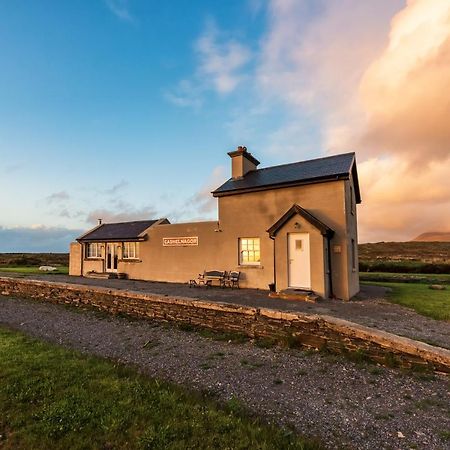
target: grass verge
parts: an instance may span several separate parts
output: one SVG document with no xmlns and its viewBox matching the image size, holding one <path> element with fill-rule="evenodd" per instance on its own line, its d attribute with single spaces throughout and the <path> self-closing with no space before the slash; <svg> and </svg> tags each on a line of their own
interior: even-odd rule
<svg viewBox="0 0 450 450">
<path fill-rule="evenodd" d="M 360 280 L 363 281 L 390 282 L 413 283 L 436 284 L 450 284 L 450 274 L 422 274 L 400 273 L 376 272 L 360 272 Z"/>
<path fill-rule="evenodd" d="M 39 267 L 35 266 L 0 266 L 0 272 L 9 272 L 25 274 L 66 274 L 67 276 L 69 270 L 67 266 L 59 266 L 56 271 L 48 272 L 39 270 Z"/>
<path fill-rule="evenodd" d="M 129 368 L 98 358 L 91 357 L 50 344 L 29 338 L 19 333 L 0 328 L 0 448 L 5 449 L 113 449 L 131 448 L 166 449 L 247 448 L 270 449 L 320 449 L 319 444 L 303 440 L 291 432 L 264 424 L 230 405 L 221 407 L 211 400 L 173 385 L 146 377 Z"/>
<path fill-rule="evenodd" d="M 450 292 L 448 289 L 439 291 L 429 289 L 428 285 L 423 284 L 401 283 L 377 282 L 370 282 L 369 284 L 389 287 L 393 290 L 387 294 L 387 299 L 391 302 L 414 309 L 419 314 L 438 320 L 450 321 Z"/>
</svg>

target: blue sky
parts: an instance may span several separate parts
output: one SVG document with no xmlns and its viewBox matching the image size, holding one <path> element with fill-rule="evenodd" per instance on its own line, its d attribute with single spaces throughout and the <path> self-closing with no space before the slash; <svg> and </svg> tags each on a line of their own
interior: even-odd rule
<svg viewBox="0 0 450 450">
<path fill-rule="evenodd" d="M 266 166 L 351 150 L 358 139 L 343 139 L 350 125 L 362 130 L 352 109 L 361 76 L 388 44 L 392 18 L 406 5 L 402 0 L 383 0 L 379 2 L 290 0 L 191 1 L 115 0 L 43 1 L 35 2 L 0 2 L 0 251 L 66 251 L 68 242 L 93 224 L 98 216 L 106 220 L 167 217 L 172 221 L 215 218 L 217 213 L 208 192 L 229 177 L 228 151 L 245 144 Z M 359 161 L 371 160 L 375 154 L 362 152 Z M 368 229 L 367 239 L 376 236 Z"/>
</svg>

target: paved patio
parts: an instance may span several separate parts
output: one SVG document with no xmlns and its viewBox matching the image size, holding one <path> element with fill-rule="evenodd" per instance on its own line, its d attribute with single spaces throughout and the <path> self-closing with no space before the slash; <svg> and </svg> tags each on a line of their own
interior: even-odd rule
<svg viewBox="0 0 450 450">
<path fill-rule="evenodd" d="M 0 276 L 25 278 L 76 284 L 108 287 L 127 291 L 144 292 L 166 296 L 172 296 L 185 297 L 214 302 L 220 302 L 287 311 L 295 311 L 313 314 L 331 315 L 351 321 L 443 347 L 450 348 L 450 327 L 448 322 L 434 320 L 420 315 L 410 309 L 390 303 L 385 299 L 387 288 L 363 285 L 360 294 L 350 302 L 345 302 L 337 300 L 323 300 L 317 303 L 270 298 L 268 291 L 252 289 L 234 289 L 215 287 L 210 288 L 204 287 L 190 288 L 187 284 L 111 279 L 95 279 L 62 275 L 41 274 L 33 275 L 26 275 L 0 272 Z"/>
</svg>

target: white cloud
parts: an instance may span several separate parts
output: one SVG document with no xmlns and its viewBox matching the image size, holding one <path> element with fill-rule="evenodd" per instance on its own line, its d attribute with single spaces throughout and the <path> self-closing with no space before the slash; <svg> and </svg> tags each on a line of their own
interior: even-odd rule
<svg viewBox="0 0 450 450">
<path fill-rule="evenodd" d="M 182 221 L 190 221 L 213 220 L 217 220 L 217 199 L 212 196 L 211 192 L 225 182 L 229 178 L 226 174 L 226 170 L 224 166 L 217 166 L 212 171 L 208 178 L 198 191 L 185 202 L 183 206 L 171 211 L 166 214 L 169 219 L 173 222 Z"/>
<path fill-rule="evenodd" d="M 130 13 L 129 6 L 129 0 L 104 0 L 105 4 L 112 13 L 122 21 L 130 22 L 134 22 L 135 20 L 134 16 Z"/>
<path fill-rule="evenodd" d="M 127 180 L 122 179 L 122 180 L 117 183 L 118 184 L 113 185 L 110 189 L 106 189 L 104 192 L 106 195 L 115 196 L 119 194 L 127 187 L 128 187 L 129 183 Z"/>
<path fill-rule="evenodd" d="M 146 220 L 157 219 L 156 213 L 155 209 L 149 206 L 138 208 L 124 202 L 116 202 L 113 209 L 102 208 L 93 210 L 88 213 L 86 217 L 86 222 L 89 224 L 94 225 L 98 223 L 98 219 L 102 219 L 103 223 L 110 223 L 131 221 L 138 220 Z"/>
<path fill-rule="evenodd" d="M 68 252 L 70 243 L 83 232 L 78 229 L 71 229 L 60 227 L 46 227 L 42 225 L 34 225 L 30 227 L 22 227 L 8 228 L 0 226 L 0 252 Z"/>
<path fill-rule="evenodd" d="M 186 79 L 187 80 L 181 80 L 175 88 L 164 91 L 164 97 L 171 103 L 177 106 L 182 107 L 189 107 L 197 110 L 201 107 L 203 102 L 202 97 L 203 90 L 200 85 Z"/>
<path fill-rule="evenodd" d="M 71 198 L 69 194 L 65 191 L 64 190 L 62 191 L 56 192 L 46 197 L 46 202 L 50 204 L 53 203 L 58 203 L 65 202 Z"/>
<path fill-rule="evenodd" d="M 321 125 L 323 151 L 329 153 L 357 150 L 363 202 L 360 208 L 360 237 L 362 241 L 372 240 L 409 239 L 424 231 L 448 229 L 450 222 L 450 186 L 446 178 L 450 162 L 450 129 L 448 125 L 450 40 L 450 3 L 446 0 L 423 0 L 362 2 L 358 0 L 330 0 L 322 4 L 323 8 L 315 13 L 314 18 L 305 23 L 301 17 L 311 17 L 307 10 L 311 3 L 306 1 L 272 0 L 269 9 L 269 29 L 263 40 L 256 77 L 262 102 L 276 104 L 281 100 L 293 118 L 272 131 L 267 130 L 268 140 L 267 151 L 276 152 L 277 142 L 285 142 L 277 148 L 284 154 L 286 150 L 302 159 L 302 132 L 309 132 L 302 121 L 307 115 Z"/>
<path fill-rule="evenodd" d="M 166 100 L 179 107 L 190 107 L 196 110 L 200 109 L 204 101 L 204 96 L 207 91 L 212 90 L 223 96 L 231 93 L 236 90 L 238 86 L 248 78 L 244 71 L 252 56 L 248 47 L 238 42 L 235 38 L 226 36 L 218 28 L 213 21 L 209 19 L 203 32 L 194 44 L 194 48 L 197 59 L 197 68 L 191 77 L 183 79 L 174 87 L 165 90 L 163 94 Z"/>
<path fill-rule="evenodd" d="M 200 75 L 220 94 L 227 94 L 235 90 L 239 83 L 244 80 L 244 76 L 241 70 L 249 61 L 251 57 L 251 53 L 249 49 L 234 39 L 221 39 L 221 34 L 213 22 L 209 21 L 204 32 L 196 43 L 195 47 L 200 61 L 198 70 Z"/>
</svg>

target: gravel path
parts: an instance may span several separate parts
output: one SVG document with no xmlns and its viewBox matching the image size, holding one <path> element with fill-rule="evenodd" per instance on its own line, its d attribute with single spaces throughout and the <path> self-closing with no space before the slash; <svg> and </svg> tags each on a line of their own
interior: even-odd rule
<svg viewBox="0 0 450 450">
<path fill-rule="evenodd" d="M 184 332 L 172 326 L 163 326 L 148 320 L 130 320 L 95 312 L 41 302 L 0 296 L 0 325 L 20 330 L 30 335 L 83 351 L 134 365 L 145 373 L 213 394 L 221 401 L 236 397 L 254 411 L 271 421 L 292 426 L 302 434 L 318 437 L 330 448 L 373 449 L 407 449 L 414 448 L 441 449 L 450 448 L 450 388 L 448 378 L 426 375 L 420 376 L 375 366 L 359 366 L 342 358 L 305 353 L 297 350 L 263 349 L 249 343 L 236 344 L 208 339 L 195 332 Z"/>
<path fill-rule="evenodd" d="M 267 291 L 252 289 L 245 289 L 235 290 L 216 288 L 190 288 L 185 284 L 110 279 L 93 279 L 60 275 L 47 275 L 30 275 L 26 278 L 87 285 L 110 287 L 115 289 L 194 298 L 211 301 L 243 304 L 254 307 L 262 307 L 281 310 L 297 311 L 306 313 L 330 315 L 341 318 L 364 325 L 450 349 L 450 323 L 443 321 L 439 321 L 419 315 L 414 310 L 390 303 L 385 300 L 386 288 L 375 286 L 361 286 L 361 293 L 353 300 L 349 302 L 334 300 L 324 300 L 314 304 L 306 302 L 270 298 Z M 0 276 L 18 277 L 25 278 L 24 275 L 0 272 Z"/>
</svg>

